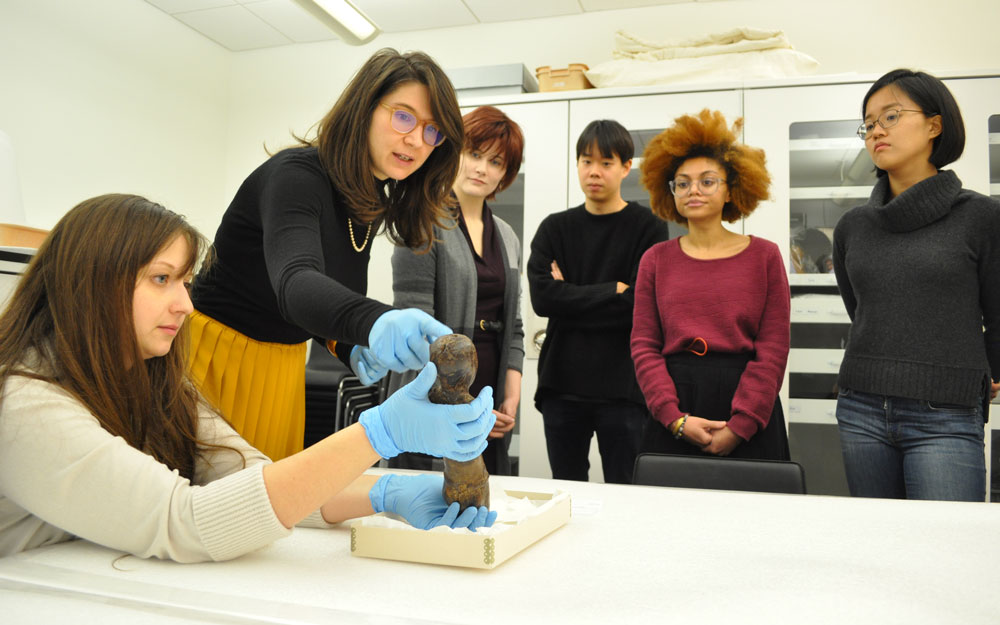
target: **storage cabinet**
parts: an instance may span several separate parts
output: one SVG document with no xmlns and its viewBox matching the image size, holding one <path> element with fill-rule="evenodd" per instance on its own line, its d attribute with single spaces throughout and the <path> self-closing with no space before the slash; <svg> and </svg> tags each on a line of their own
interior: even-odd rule
<svg viewBox="0 0 1000 625">
<path fill-rule="evenodd" d="M 774 84 L 720 85 L 697 91 L 687 89 L 586 91 L 479 99 L 468 104 L 495 104 L 523 126 L 526 138 L 526 159 L 518 184 L 523 184 L 523 192 L 514 188 L 508 192 L 523 198 L 523 243 L 525 257 L 537 226 L 546 215 L 584 202 L 575 167 L 576 139 L 589 121 L 602 118 L 616 119 L 629 129 L 637 145 L 633 169 L 623 185 L 623 197 L 648 204 L 648 195 L 638 182 L 641 155 L 647 141 L 680 116 L 708 108 L 722 111 L 730 121 L 744 115 L 744 142 L 765 150 L 772 179 L 771 197 L 750 217 L 732 228 L 777 242 L 788 270 L 792 298 L 791 353 L 781 399 L 786 411 L 793 457 L 806 467 L 810 493 L 847 494 L 835 417 L 836 380 L 850 323 L 830 270 L 829 257 L 833 228 L 847 210 L 866 201 L 876 177 L 863 143 L 855 133 L 861 119 L 860 106 L 871 80 L 822 82 L 817 80 Z M 964 156 L 952 166 L 967 188 L 1000 196 L 1000 76 L 956 77 L 944 79 L 959 102 L 966 124 L 967 140 Z M 545 327 L 545 319 L 534 316 L 523 282 L 522 315 L 525 321 L 526 353 L 520 425 L 521 475 L 549 476 L 540 416 L 531 401 L 537 384 L 537 349 L 533 340 Z M 988 469 L 1000 479 L 1000 411 L 994 406 L 986 437 Z M 498 211 L 506 210 L 507 194 L 498 198 Z M 600 470 L 596 454 L 592 454 L 592 476 Z M 993 498 L 1000 498 L 1000 480 L 996 478 Z M 672 227 L 671 236 L 678 236 L 684 229 Z"/>
</svg>

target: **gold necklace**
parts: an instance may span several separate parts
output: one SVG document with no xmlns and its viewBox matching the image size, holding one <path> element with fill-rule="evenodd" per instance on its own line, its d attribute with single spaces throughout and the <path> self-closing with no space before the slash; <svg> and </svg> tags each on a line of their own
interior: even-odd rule
<svg viewBox="0 0 1000 625">
<path fill-rule="evenodd" d="M 359 253 L 363 251 L 368 243 L 372 227 L 372 223 L 369 223 L 367 229 L 365 238 L 363 242 L 360 246 L 356 245 L 353 229 L 352 220 L 348 217 L 348 222 L 350 241 L 354 250 Z"/>
</svg>

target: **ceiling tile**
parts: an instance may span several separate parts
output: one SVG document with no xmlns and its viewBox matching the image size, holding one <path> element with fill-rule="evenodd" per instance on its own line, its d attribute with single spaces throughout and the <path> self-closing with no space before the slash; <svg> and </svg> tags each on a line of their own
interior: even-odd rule
<svg viewBox="0 0 1000 625">
<path fill-rule="evenodd" d="M 495 0 L 464 0 L 466 4 L 480 22 L 500 22 L 576 14 L 583 13 L 578 0 L 506 0 L 502 2 Z"/>
<path fill-rule="evenodd" d="M 646 7 L 689 2 L 694 0 L 578 0 L 582 6 L 584 11 L 590 11 L 611 10 L 642 7 Z"/>
<path fill-rule="evenodd" d="M 397 0 L 351 0 L 354 4 L 370 17 L 383 32 L 401 32 L 466 25 L 478 23 L 475 17 L 461 0 L 408 0 L 404 2 Z"/>
<path fill-rule="evenodd" d="M 282 45 L 290 43 L 289 39 L 242 6 L 234 6 L 175 14 L 176 18 L 228 49 L 234 51 L 240 51 Z"/>
<path fill-rule="evenodd" d="M 145 0 L 149 3 L 171 15 L 176 13 L 194 11 L 234 5 L 236 4 L 235 0 Z"/>
<path fill-rule="evenodd" d="M 310 42 L 332 40 L 339 38 L 335 33 L 291 0 L 241 0 L 247 9 L 279 31 L 294 42 Z"/>
</svg>

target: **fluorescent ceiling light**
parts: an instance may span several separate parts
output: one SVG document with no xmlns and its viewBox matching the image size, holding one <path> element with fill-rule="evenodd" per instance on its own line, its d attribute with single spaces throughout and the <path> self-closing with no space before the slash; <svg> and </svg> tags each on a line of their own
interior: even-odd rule
<svg viewBox="0 0 1000 625">
<path fill-rule="evenodd" d="M 295 0 L 293 1 L 311 14 L 336 33 L 346 42 L 353 45 L 359 45 L 369 42 L 381 32 L 377 25 L 362 11 L 355 6 L 350 0 Z"/>
</svg>

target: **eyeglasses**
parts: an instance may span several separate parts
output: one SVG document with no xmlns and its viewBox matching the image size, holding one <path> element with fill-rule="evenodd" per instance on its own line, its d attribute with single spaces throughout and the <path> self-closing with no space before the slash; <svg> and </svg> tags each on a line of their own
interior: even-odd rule
<svg viewBox="0 0 1000 625">
<path fill-rule="evenodd" d="M 390 124 L 393 129 L 402 134 L 409 134 L 417 125 L 420 120 L 412 113 L 404 109 L 395 108 L 385 103 L 380 103 L 380 105 L 391 111 Z M 429 121 L 423 121 L 423 128 L 422 137 L 424 142 L 430 146 L 435 147 L 441 144 L 445 141 L 445 137 L 434 123 Z"/>
<path fill-rule="evenodd" d="M 712 177 L 706 177 L 696 181 L 685 179 L 672 180 L 668 182 L 671 192 L 676 196 L 684 196 L 690 193 L 693 187 L 696 183 L 702 193 L 707 196 L 714 194 L 720 188 L 720 184 L 727 182 L 724 179 Z"/>
<path fill-rule="evenodd" d="M 861 124 L 857 131 L 857 135 L 863 140 L 869 138 L 874 131 L 876 123 L 884 129 L 888 129 L 898 124 L 901 112 L 913 112 L 924 113 L 920 110 L 906 109 L 890 109 L 885 111 L 873 121 L 866 121 Z"/>
</svg>

